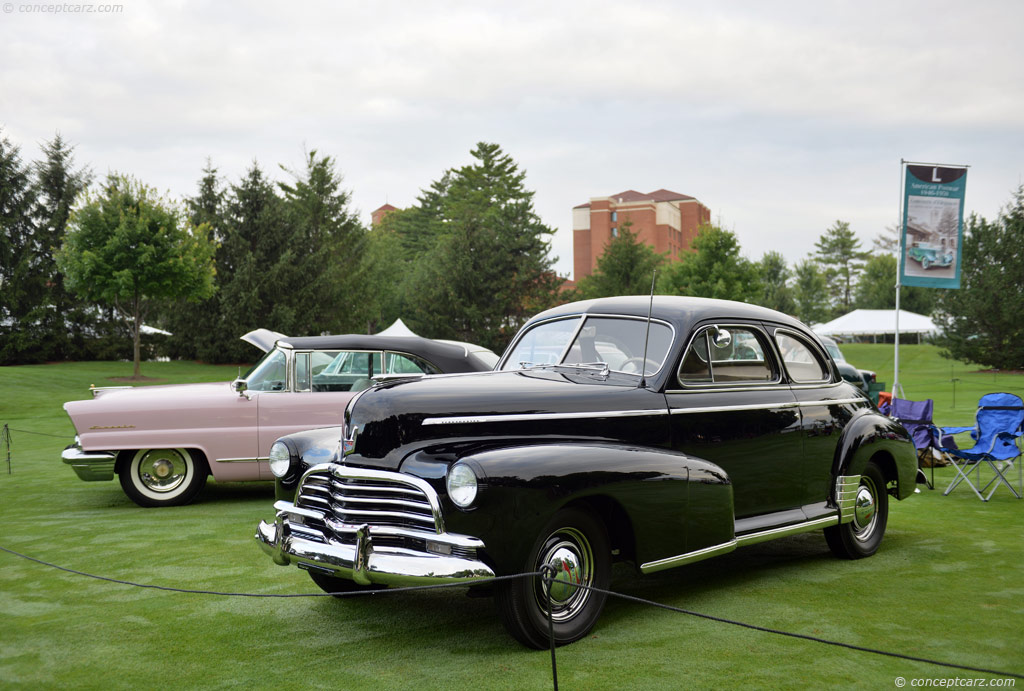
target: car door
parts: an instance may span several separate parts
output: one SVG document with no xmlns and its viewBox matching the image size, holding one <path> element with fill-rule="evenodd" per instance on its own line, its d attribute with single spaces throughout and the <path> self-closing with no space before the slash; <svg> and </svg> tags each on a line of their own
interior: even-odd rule
<svg viewBox="0 0 1024 691">
<path fill-rule="evenodd" d="M 735 513 L 737 520 L 799 508 L 802 495 L 800 418 L 794 394 L 782 377 L 782 371 L 767 335 L 757 323 L 725 322 L 700 324 L 694 331 L 666 388 L 666 398 L 670 413 L 672 444 L 675 449 L 712 462 L 724 469 L 732 481 Z"/>
<path fill-rule="evenodd" d="M 766 325 L 779 351 L 786 375 L 801 413 L 801 433 L 803 452 L 803 501 L 810 519 L 825 510 L 824 505 L 831 493 L 834 480 L 833 466 L 835 451 L 842 431 L 857 409 L 869 405 L 868 400 L 849 384 L 834 376 L 827 356 L 812 338 L 793 329 Z"/>
</svg>

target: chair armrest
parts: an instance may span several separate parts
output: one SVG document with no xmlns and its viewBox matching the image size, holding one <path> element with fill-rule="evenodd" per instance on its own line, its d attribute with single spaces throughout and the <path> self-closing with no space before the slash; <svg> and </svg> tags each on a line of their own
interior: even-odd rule
<svg viewBox="0 0 1024 691">
<path fill-rule="evenodd" d="M 972 426 L 968 427 L 944 427 L 940 428 L 943 434 L 957 434 L 965 432 L 972 431 L 976 428 Z"/>
</svg>

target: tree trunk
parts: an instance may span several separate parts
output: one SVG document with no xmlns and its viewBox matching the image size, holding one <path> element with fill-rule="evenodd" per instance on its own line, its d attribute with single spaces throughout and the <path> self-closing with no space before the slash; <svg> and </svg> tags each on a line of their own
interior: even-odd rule
<svg viewBox="0 0 1024 691">
<path fill-rule="evenodd" d="M 141 379 L 140 366 L 140 329 L 142 317 L 138 292 L 137 289 L 134 297 L 133 312 L 134 321 L 133 324 L 133 348 L 134 362 L 133 379 Z"/>
</svg>

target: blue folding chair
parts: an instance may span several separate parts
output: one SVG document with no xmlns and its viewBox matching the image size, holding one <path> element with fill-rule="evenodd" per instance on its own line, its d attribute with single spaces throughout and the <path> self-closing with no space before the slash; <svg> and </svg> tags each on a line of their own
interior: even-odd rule
<svg viewBox="0 0 1024 691">
<path fill-rule="evenodd" d="M 960 449 L 943 446 L 941 450 L 953 460 L 957 475 L 943 494 L 947 495 L 960 483 L 966 481 L 982 501 L 988 501 L 1000 484 L 1005 484 L 1019 500 L 1024 494 L 1024 468 L 1019 462 L 1015 464 L 1022 454 L 1017 442 L 1024 433 L 1024 401 L 1017 395 L 1006 393 L 990 393 L 979 398 L 975 427 L 943 427 L 941 433 L 950 435 L 970 431 L 975 444 L 972 448 Z M 987 463 L 995 473 L 994 478 L 979 490 L 982 463 Z M 1007 480 L 1004 471 L 1013 469 L 1017 465 L 1019 491 Z M 971 473 L 975 473 L 977 485 L 970 478 Z"/>
</svg>

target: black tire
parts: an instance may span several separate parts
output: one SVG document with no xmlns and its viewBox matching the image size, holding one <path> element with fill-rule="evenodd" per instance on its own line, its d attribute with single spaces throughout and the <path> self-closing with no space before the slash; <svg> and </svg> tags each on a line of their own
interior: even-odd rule
<svg viewBox="0 0 1024 691">
<path fill-rule="evenodd" d="M 126 495 L 142 507 L 180 506 L 190 503 L 206 483 L 208 470 L 205 462 L 199 454 L 181 448 L 175 449 L 143 449 L 129 454 L 119 471 L 119 481 Z"/>
<path fill-rule="evenodd" d="M 368 585 L 359 584 L 351 580 L 327 575 L 313 571 L 308 571 L 309 575 L 316 585 L 320 587 L 324 592 L 333 594 L 337 597 L 342 597 L 342 593 L 384 589 L 386 586 L 372 584 Z"/>
<path fill-rule="evenodd" d="M 569 575 L 575 576 L 578 583 L 607 591 L 610 580 L 611 559 L 608 535 L 603 523 L 589 512 L 572 508 L 559 511 L 543 528 L 528 555 L 523 572 L 538 572 L 543 564 L 551 564 L 557 571 L 556 579 Z M 546 585 L 540 576 L 512 579 L 498 583 L 495 592 L 496 600 L 503 623 L 510 634 L 525 646 L 536 649 L 547 649 L 550 645 L 548 615 L 548 594 Z M 565 645 L 586 636 L 594 626 L 603 608 L 606 598 L 605 593 L 557 583 L 552 583 L 553 603 L 553 632 L 556 645 Z"/>
<path fill-rule="evenodd" d="M 824 532 L 827 543 L 834 554 L 839 557 L 849 559 L 858 559 L 873 555 L 878 549 L 882 541 L 887 524 L 888 508 L 888 497 L 884 475 L 879 467 L 872 461 L 867 464 L 862 476 L 857 497 L 853 520 L 847 523 L 826 528 Z"/>
</svg>

